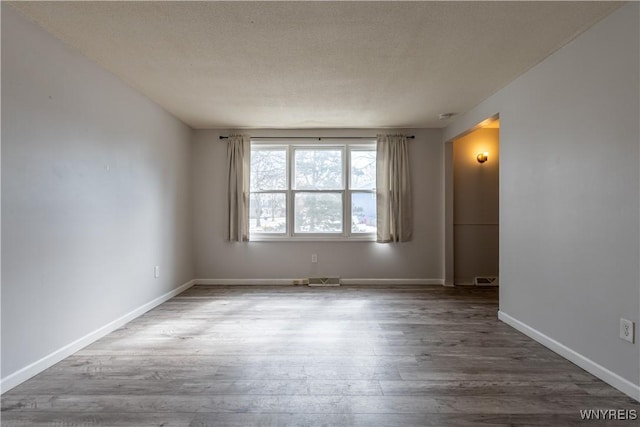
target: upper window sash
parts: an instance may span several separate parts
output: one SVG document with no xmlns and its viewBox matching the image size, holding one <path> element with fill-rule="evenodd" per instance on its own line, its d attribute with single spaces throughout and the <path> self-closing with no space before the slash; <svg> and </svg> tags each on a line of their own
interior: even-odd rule
<svg viewBox="0 0 640 427">
<path fill-rule="evenodd" d="M 292 146 L 292 158 L 290 162 L 291 172 L 291 190 L 343 190 L 346 185 L 346 163 L 345 146 L 326 146 Z"/>
<path fill-rule="evenodd" d="M 252 152 L 250 170 L 250 191 L 254 192 L 261 191 L 272 191 L 277 190 L 286 191 L 289 186 L 289 176 L 288 172 L 289 154 L 288 150 L 286 146 L 265 146 L 251 147 Z"/>
</svg>

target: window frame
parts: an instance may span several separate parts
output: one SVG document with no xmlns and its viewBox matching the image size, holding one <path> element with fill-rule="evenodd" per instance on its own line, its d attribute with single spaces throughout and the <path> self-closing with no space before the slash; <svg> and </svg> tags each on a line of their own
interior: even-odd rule
<svg viewBox="0 0 640 427">
<path fill-rule="evenodd" d="M 253 193 L 271 194 L 276 193 L 284 193 L 286 206 L 286 225 L 284 233 L 273 233 L 249 232 L 249 241 L 376 241 L 376 232 L 352 232 L 352 195 L 366 193 L 376 195 L 376 188 L 369 189 L 351 189 L 351 151 L 376 151 L 376 142 L 375 137 L 356 141 L 344 139 L 331 139 L 322 137 L 322 142 L 307 139 L 267 140 L 262 140 L 255 138 L 251 140 L 251 151 L 255 149 L 286 149 L 286 190 L 250 190 L 249 202 Z M 330 150 L 340 148 L 342 160 L 342 189 L 326 189 L 316 190 L 295 188 L 295 149 L 311 149 Z M 341 194 L 342 204 L 342 232 L 330 233 L 308 233 L 295 231 L 295 196 L 301 193 L 312 193 L 319 194 L 336 193 Z"/>
</svg>

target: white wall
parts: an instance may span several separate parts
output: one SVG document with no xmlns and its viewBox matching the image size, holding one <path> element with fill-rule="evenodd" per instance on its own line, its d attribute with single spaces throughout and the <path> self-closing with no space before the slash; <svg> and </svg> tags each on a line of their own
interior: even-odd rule
<svg viewBox="0 0 640 427">
<path fill-rule="evenodd" d="M 503 89 L 457 120 L 445 130 L 445 140 L 450 139 L 495 113 L 500 113 L 500 311 L 516 324 L 543 339 L 577 359 L 638 399 L 640 356 L 638 344 L 631 344 L 618 338 L 619 317 L 639 322 L 640 284 L 639 151 L 639 3 L 624 6 Z"/>
<path fill-rule="evenodd" d="M 189 157 L 191 130 L 147 99 L 95 64 L 62 44 L 3 4 L 2 17 L 2 379 L 6 378 L 27 366 L 193 278 Z M 161 277 L 154 280 L 153 267 L 160 264 Z"/>
<path fill-rule="evenodd" d="M 409 279 L 436 279 L 439 284 L 443 277 L 443 181 L 443 156 L 442 135 L 440 130 L 392 130 L 415 135 L 416 139 L 409 142 L 410 161 L 414 199 L 414 239 L 410 242 L 395 244 L 378 244 L 374 242 L 261 242 L 236 243 L 225 241 L 225 221 L 226 143 L 220 142 L 219 135 L 229 135 L 228 131 L 201 130 L 195 131 L 192 154 L 196 269 L 196 277 L 202 279 L 274 279 L 303 278 L 311 276 L 338 276 L 346 278 Z M 247 133 L 259 136 L 368 136 L 377 134 L 375 130 L 253 130 Z M 311 254 L 318 254 L 318 265 L 311 264 Z"/>
</svg>

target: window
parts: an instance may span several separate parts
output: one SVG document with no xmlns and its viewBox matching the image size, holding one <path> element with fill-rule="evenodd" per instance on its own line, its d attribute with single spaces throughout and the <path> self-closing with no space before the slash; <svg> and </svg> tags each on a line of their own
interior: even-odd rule
<svg viewBox="0 0 640 427">
<path fill-rule="evenodd" d="M 376 231 L 376 150 L 374 141 L 353 144 L 341 143 L 324 144 L 292 143 L 266 143 L 252 140 L 251 151 L 250 199 L 250 234 L 252 240 L 277 239 L 373 239 Z"/>
</svg>

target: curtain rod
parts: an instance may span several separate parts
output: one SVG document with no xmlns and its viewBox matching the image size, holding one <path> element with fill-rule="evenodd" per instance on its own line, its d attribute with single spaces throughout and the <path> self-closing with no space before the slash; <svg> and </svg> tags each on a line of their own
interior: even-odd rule
<svg viewBox="0 0 640 427">
<path fill-rule="evenodd" d="M 255 139 L 273 139 L 277 140 L 290 139 L 311 139 L 320 141 L 324 139 L 330 140 L 331 139 L 364 139 L 371 140 L 375 139 L 375 136 L 371 137 L 357 137 L 353 136 L 343 137 L 260 137 L 256 136 Z M 227 136 L 219 136 L 220 141 L 221 140 L 230 138 Z M 405 137 L 408 139 L 415 139 L 414 135 Z"/>
</svg>

